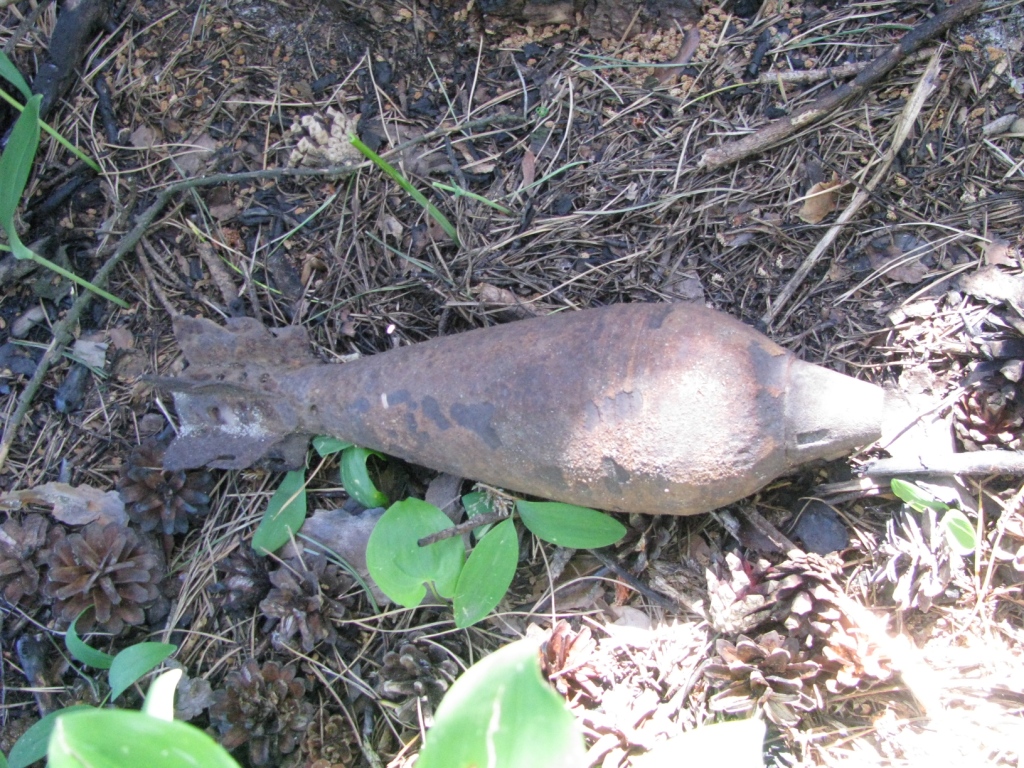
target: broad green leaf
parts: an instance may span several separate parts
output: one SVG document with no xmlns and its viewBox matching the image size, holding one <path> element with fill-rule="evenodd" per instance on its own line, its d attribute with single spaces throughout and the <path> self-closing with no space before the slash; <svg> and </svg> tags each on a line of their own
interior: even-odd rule
<svg viewBox="0 0 1024 768">
<path fill-rule="evenodd" d="M 354 444 L 330 436 L 322 435 L 314 438 L 312 442 L 313 447 L 321 457 L 324 457 L 343 450 L 352 446 Z"/>
<path fill-rule="evenodd" d="M 949 506 L 928 493 L 917 485 L 893 477 L 891 481 L 891 488 L 893 493 L 917 512 L 922 512 L 926 509 L 933 509 L 940 512 L 948 510 Z"/>
<path fill-rule="evenodd" d="M 451 598 L 454 594 L 464 558 L 464 546 L 460 537 L 451 537 L 424 547 L 418 546 L 419 539 L 452 526 L 451 521 L 435 506 L 421 500 L 411 498 L 393 504 L 378 521 L 368 540 L 366 555 L 367 565 L 370 575 L 382 591 L 395 602 L 407 608 L 418 606 L 426 595 L 425 583 L 431 584 L 438 595 Z"/>
<path fill-rule="evenodd" d="M 201 766 L 205 768 L 240 768 L 227 751 L 199 728 L 180 721 L 166 721 L 137 711 L 109 709 L 70 713 L 62 712 L 50 738 L 47 754 L 49 768 L 180 768 L 184 766 Z"/>
<path fill-rule="evenodd" d="M 183 674 L 181 669 L 169 669 L 156 677 L 151 683 L 146 695 L 142 708 L 142 712 L 153 717 L 167 721 L 174 721 L 174 695 L 177 685 Z"/>
<path fill-rule="evenodd" d="M 462 496 L 462 503 L 469 517 L 485 514 L 490 514 L 493 510 L 493 505 L 488 494 L 482 491 L 475 491 Z"/>
<path fill-rule="evenodd" d="M 504 647 L 474 665 L 455 682 L 437 709 L 434 726 L 427 732 L 424 746 L 415 765 L 419 768 L 575 768 L 585 764 L 583 737 L 578 722 L 563 700 L 541 677 L 537 646 L 527 639 Z"/>
<path fill-rule="evenodd" d="M 362 447 L 352 446 L 342 450 L 341 463 L 341 478 L 342 484 L 348 494 L 366 508 L 373 508 L 387 506 L 389 500 L 381 491 L 377 489 L 369 475 L 367 463 L 370 456 L 377 456 L 381 458 L 381 454 Z"/>
<path fill-rule="evenodd" d="M 463 505 L 469 517 L 493 513 L 494 509 L 492 499 L 486 492 L 476 491 L 467 494 L 462 497 Z M 493 525 L 485 525 L 473 530 L 472 534 L 474 541 L 480 541 L 491 529 Z"/>
<path fill-rule="evenodd" d="M 84 705 L 77 705 L 48 714 L 32 726 L 19 738 L 10 751 L 8 758 L 9 768 L 25 768 L 33 763 L 47 756 L 47 746 L 58 716 L 80 710 L 93 710 L 94 708 Z"/>
<path fill-rule="evenodd" d="M 0 221 L 13 245 L 14 215 L 26 186 L 38 146 L 40 129 L 38 120 L 41 95 L 36 95 L 29 99 L 11 131 L 7 145 L 0 157 Z"/>
<path fill-rule="evenodd" d="M 111 700 L 117 699 L 125 690 L 171 655 L 178 647 L 167 643 L 145 642 L 127 647 L 116 655 L 110 668 L 109 675 L 109 681 L 111 688 Z"/>
<path fill-rule="evenodd" d="M 951 508 L 942 516 L 941 523 L 946 532 L 947 539 L 953 551 L 961 555 L 968 555 L 976 549 L 977 543 L 976 531 L 970 520 L 961 510 Z"/>
<path fill-rule="evenodd" d="M 84 609 L 76 618 L 69 627 L 65 636 L 65 644 L 69 653 L 77 660 L 88 666 L 99 669 L 109 669 L 114 659 L 112 655 L 95 649 L 88 645 L 78 636 L 76 628 L 77 622 L 88 609 Z"/>
<path fill-rule="evenodd" d="M 301 469 L 288 472 L 271 498 L 262 520 L 253 535 L 252 546 L 257 555 L 266 555 L 275 551 L 289 541 L 291 537 L 298 533 L 306 517 L 307 509 L 305 474 Z"/>
<path fill-rule="evenodd" d="M 595 510 L 557 502 L 532 502 L 520 500 L 515 504 L 525 526 L 539 538 L 562 547 L 582 549 L 600 548 L 614 543 L 625 535 L 626 528 L 614 518 Z"/>
<path fill-rule="evenodd" d="M 26 101 L 32 98 L 32 93 L 30 88 L 20 72 L 14 64 L 3 51 L 0 51 L 0 77 L 2 77 L 16 87 Z"/>
<path fill-rule="evenodd" d="M 0 768 L 8 768 L 8 762 L 6 758 L 3 754 L 4 753 L 0 752 Z"/>
<path fill-rule="evenodd" d="M 472 551 L 461 571 L 454 594 L 454 616 L 456 626 L 460 628 L 468 627 L 484 618 L 497 605 L 508 590 L 514 576 L 519 555 L 518 540 L 513 520 L 509 518 L 495 525 L 480 541 Z"/>
</svg>

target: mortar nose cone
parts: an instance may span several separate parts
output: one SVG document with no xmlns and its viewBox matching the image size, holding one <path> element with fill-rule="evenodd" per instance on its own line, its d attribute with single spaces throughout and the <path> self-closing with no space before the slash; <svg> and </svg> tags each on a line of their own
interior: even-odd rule
<svg viewBox="0 0 1024 768">
<path fill-rule="evenodd" d="M 796 360 L 791 366 L 785 412 L 786 436 L 786 459 L 791 468 L 809 461 L 835 459 L 873 442 L 880 437 L 884 410 L 884 391 L 879 387 L 824 368 Z"/>
</svg>

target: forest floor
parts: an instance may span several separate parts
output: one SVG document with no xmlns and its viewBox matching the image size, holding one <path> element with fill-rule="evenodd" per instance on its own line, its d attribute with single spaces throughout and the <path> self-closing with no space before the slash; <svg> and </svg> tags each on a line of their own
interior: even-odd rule
<svg viewBox="0 0 1024 768">
<path fill-rule="evenodd" d="M 935 13 L 932 3 L 773 1 L 707 7 L 698 20 L 656 24 L 639 14 L 609 36 L 572 24 L 518 24 L 454 4 L 135 0 L 92 36 L 74 83 L 47 120 L 102 167 L 95 175 L 45 135 L 20 213 L 21 239 L 90 280 L 129 236 L 105 285 L 130 308 L 92 300 L 45 270 L 0 274 L 0 410 L 5 422 L 1 475 L 2 750 L 46 711 L 97 696 L 60 652 L 69 609 L 54 604 L 52 553 L 86 521 L 49 485 L 143 494 L 153 442 L 175 422 L 171 398 L 144 378 L 182 370 L 172 316 L 253 317 L 270 326 L 301 325 L 319 358 L 332 363 L 518 318 L 622 302 L 702 302 L 755 326 L 800 357 L 931 404 L 933 439 L 955 451 L 1022 448 L 1024 336 L 1024 7 L 1011 1 L 977 14 L 923 45 L 853 99 L 739 161 L 714 165 L 714 150 L 825 97 Z M 178 715 L 221 735 L 237 724 L 210 703 L 240 693 L 237 671 L 254 659 L 258 677 L 275 674 L 268 662 L 294 665 L 315 715 L 298 706 L 234 751 L 243 765 L 408 765 L 450 679 L 482 656 L 527 633 L 556 639 L 569 652 L 549 655 L 549 672 L 582 721 L 593 766 L 626 766 L 682 731 L 760 707 L 768 719 L 765 759 L 774 765 L 1018 765 L 1024 758 L 1024 491 L 1018 478 L 995 475 L 929 477 L 932 490 L 965 511 L 979 538 L 973 553 L 960 555 L 880 484 L 856 480 L 853 470 L 884 451 L 875 445 L 858 456 L 800 472 L 727 509 L 692 517 L 620 516 L 630 533 L 599 557 L 526 540 L 513 587 L 492 616 L 469 630 L 455 628 L 450 605 L 382 608 L 330 566 L 299 584 L 280 560 L 255 559 L 248 544 L 282 475 L 260 468 L 184 476 L 183 504 L 210 496 L 186 531 L 151 539 L 163 562 L 143 619 L 89 639 L 109 651 L 149 638 L 174 642 L 187 677 Z M 30 79 L 44 58 L 57 13 L 32 1 L 0 7 L 0 45 Z M 749 665 L 721 665 L 746 648 L 756 656 L 784 636 L 794 643 L 787 689 L 759 688 Z M 458 228 L 456 242 L 403 190 L 347 143 L 352 131 L 396 167 Z M 336 459 L 309 473 L 309 509 L 361 512 L 339 485 Z M 442 494 L 433 472 L 405 466 L 402 495 Z M 26 388 L 48 348 L 66 330 L 70 339 L 30 397 Z M 18 550 L 41 513 L 40 544 Z M 281 619 L 297 604 L 312 628 Z M 668 64 L 692 42 L 687 62 Z"/>
</svg>

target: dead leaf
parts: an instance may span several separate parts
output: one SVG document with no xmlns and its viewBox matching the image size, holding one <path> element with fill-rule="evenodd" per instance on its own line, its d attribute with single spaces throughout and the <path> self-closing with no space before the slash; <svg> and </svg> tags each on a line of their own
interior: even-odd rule
<svg viewBox="0 0 1024 768">
<path fill-rule="evenodd" d="M 536 157 L 530 149 L 526 149 L 521 162 L 521 167 L 523 174 L 523 188 L 529 187 L 534 183 L 536 166 Z"/>
<path fill-rule="evenodd" d="M 121 327 L 115 327 L 108 330 L 107 334 L 113 347 L 118 350 L 130 349 L 134 348 L 134 339 L 133 335 L 127 328 Z"/>
<path fill-rule="evenodd" d="M 315 552 L 326 551 L 329 556 L 338 556 L 355 570 L 367 581 L 378 603 L 385 604 L 390 602 L 369 578 L 365 554 L 369 536 L 384 512 L 383 508 L 364 511 L 356 516 L 342 509 L 319 510 L 306 520 L 300 530 L 299 541 L 304 548 Z M 281 553 L 281 557 L 288 557 L 292 545 L 288 544 Z"/>
<path fill-rule="evenodd" d="M 218 146 L 218 142 L 206 133 L 205 133 L 190 139 L 187 144 L 179 145 L 183 150 L 174 154 L 174 160 L 183 174 L 189 176 L 196 174 L 213 154 Z"/>
<path fill-rule="evenodd" d="M 818 224 L 830 214 L 836 210 L 839 193 L 842 183 L 837 174 L 833 173 L 832 180 L 820 182 L 811 187 L 797 216 L 802 220 L 810 224 Z"/>
<path fill-rule="evenodd" d="M 458 523 L 462 519 L 463 511 L 461 503 L 461 490 L 463 483 L 463 478 L 446 473 L 441 473 L 430 481 L 424 498 L 426 502 L 439 508 L 454 523 Z"/>
<path fill-rule="evenodd" d="M 159 129 L 154 128 L 144 125 L 135 129 L 130 136 L 130 142 L 133 147 L 140 149 L 151 149 L 162 141 L 162 137 Z"/>
<path fill-rule="evenodd" d="M 1018 308 L 1024 306 L 1024 275 L 1013 275 L 995 266 L 988 266 L 980 269 L 976 272 L 962 275 L 958 281 L 959 288 L 973 296 L 992 303 L 999 303 L 1006 302 Z"/>
<path fill-rule="evenodd" d="M 88 367 L 100 370 L 104 369 L 106 362 L 106 351 L 109 346 L 107 343 L 99 341 L 89 340 L 82 338 L 75 341 L 72 350 L 73 357 Z"/>
<path fill-rule="evenodd" d="M 984 264 L 993 266 L 998 265 L 1013 267 L 1017 265 L 1015 250 L 1009 242 L 1001 239 L 996 239 L 985 244 L 983 253 L 984 257 Z"/>
<path fill-rule="evenodd" d="M 102 491 L 87 485 L 74 486 L 58 482 L 51 482 L 34 488 L 10 492 L 0 495 L 0 509 L 16 510 L 27 504 L 36 504 L 52 506 L 52 516 L 58 521 L 68 525 L 84 525 L 98 520 L 103 523 L 115 522 L 121 525 L 127 524 L 128 520 L 123 501 L 116 491 Z"/>
</svg>

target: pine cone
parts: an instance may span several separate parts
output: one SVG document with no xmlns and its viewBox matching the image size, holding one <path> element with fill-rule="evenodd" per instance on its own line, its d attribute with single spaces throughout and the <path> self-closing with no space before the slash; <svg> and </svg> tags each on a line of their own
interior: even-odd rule
<svg viewBox="0 0 1024 768">
<path fill-rule="evenodd" d="M 916 607 L 923 611 L 929 610 L 935 597 L 942 594 L 952 579 L 954 570 L 962 569 L 962 559 L 953 555 L 942 527 L 938 524 L 936 511 L 930 509 L 918 515 L 904 507 L 887 522 L 887 539 L 882 544 L 880 550 L 887 559 L 885 564 L 875 575 L 876 582 L 885 577 L 895 585 L 893 598 L 900 609 Z"/>
<path fill-rule="evenodd" d="M 304 742 L 304 746 L 307 757 L 306 768 L 344 768 L 353 765 L 353 751 L 351 747 L 353 736 L 351 727 L 346 719 L 340 714 L 333 714 L 325 719 L 319 718 L 310 724 L 306 731 Z"/>
<path fill-rule="evenodd" d="M 788 636 L 796 639 L 807 651 L 819 647 L 826 641 L 844 617 L 837 604 L 841 590 L 833 577 L 842 569 L 836 559 L 794 550 L 786 561 L 770 568 L 766 578 L 772 604 L 771 618 L 785 627 Z"/>
<path fill-rule="evenodd" d="M 220 733 L 222 746 L 231 750 L 248 743 L 249 761 L 253 767 L 281 763 L 280 756 L 289 754 L 295 750 L 315 714 L 313 705 L 305 699 L 307 684 L 303 678 L 297 678 L 294 666 L 282 666 L 276 662 L 268 661 L 262 667 L 254 660 L 249 660 L 240 669 L 227 674 L 224 688 L 215 692 L 213 704 L 210 708 L 210 720 Z"/>
<path fill-rule="evenodd" d="M 273 588 L 260 604 L 262 614 L 272 620 L 278 620 L 271 635 L 272 642 L 275 648 L 281 649 L 290 647 L 296 634 L 300 636 L 302 650 L 307 653 L 322 641 L 334 642 L 338 636 L 331 620 L 341 620 L 346 614 L 346 607 L 336 598 L 351 586 L 351 581 L 338 566 L 328 562 L 322 553 L 305 553 L 303 561 L 293 560 L 287 562 L 268 576 Z"/>
<path fill-rule="evenodd" d="M 1024 444 L 1022 437 L 1022 425 L 1024 421 L 1024 406 L 1017 386 L 995 371 L 982 380 L 978 386 L 965 393 L 954 407 L 954 424 L 957 435 L 967 451 L 1006 449 L 1010 450 L 1020 450 Z"/>
<path fill-rule="evenodd" d="M 145 618 L 145 609 L 153 605 L 160 596 L 160 582 L 165 574 L 164 563 L 148 540 L 142 538 L 131 529 L 112 523 L 93 522 L 79 532 L 68 535 L 55 543 L 48 559 L 49 568 L 44 592 L 55 600 L 54 611 L 68 625 L 84 610 L 88 609 L 76 629 L 86 632 L 95 625 L 115 635 L 122 631 L 125 624 L 141 625 Z"/>
<path fill-rule="evenodd" d="M 156 439 L 148 439 L 134 449 L 128 459 L 125 473 L 117 486 L 130 518 L 145 532 L 157 530 L 167 535 L 187 532 L 190 519 L 207 514 L 213 482 L 212 476 L 207 471 L 173 472 L 163 470 L 163 459 L 167 445 Z"/>
<path fill-rule="evenodd" d="M 270 582 L 265 558 L 258 557 L 248 543 L 240 542 L 238 547 L 226 558 L 217 564 L 217 570 L 223 572 L 223 576 L 208 589 L 214 597 L 218 606 L 229 613 L 248 613 L 262 600 L 266 597 L 270 589 Z"/>
<path fill-rule="evenodd" d="M 804 692 L 804 681 L 818 675 L 819 665 L 803 659 L 795 641 L 783 638 L 779 633 L 772 631 L 759 636 L 756 640 L 741 635 L 736 645 L 725 640 L 717 640 L 718 659 L 704 667 L 704 675 L 711 679 L 715 687 L 725 687 L 708 701 L 710 710 L 732 714 L 748 713 L 756 707 L 761 709 L 772 722 L 780 726 L 792 726 L 798 723 L 801 716 L 798 711 L 812 711 L 816 702 Z"/>
<path fill-rule="evenodd" d="M 378 674 L 377 692 L 384 698 L 402 704 L 395 713 L 396 718 L 405 725 L 415 726 L 417 722 L 417 703 L 428 719 L 451 684 L 459 674 L 459 668 L 443 648 L 432 644 L 418 644 L 411 642 L 402 645 L 398 652 L 390 651 L 385 653 Z"/>
<path fill-rule="evenodd" d="M 552 629 L 549 638 L 542 647 L 541 662 L 542 672 L 562 696 L 572 703 L 584 696 L 592 702 L 600 701 L 603 691 L 592 679 L 603 677 L 591 660 L 594 658 L 597 645 L 589 628 L 583 625 L 578 633 L 574 631 L 566 620 L 559 620 Z"/>
<path fill-rule="evenodd" d="M 41 514 L 29 514 L 20 523 L 11 517 L 0 528 L 0 589 L 4 598 L 11 604 L 17 604 L 24 597 L 32 597 L 38 590 L 40 579 L 39 570 L 41 550 L 46 542 L 49 523 Z"/>
</svg>

